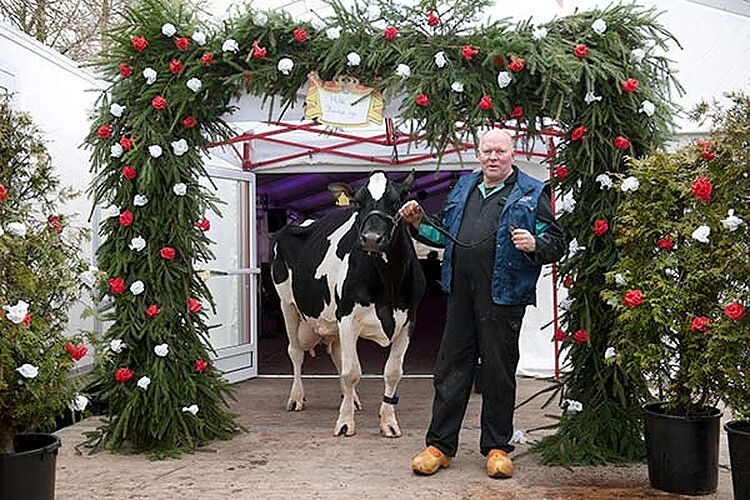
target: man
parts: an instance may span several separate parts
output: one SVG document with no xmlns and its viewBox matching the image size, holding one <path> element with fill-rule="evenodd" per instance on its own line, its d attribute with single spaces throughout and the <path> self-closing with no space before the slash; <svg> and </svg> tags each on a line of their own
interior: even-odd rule
<svg viewBox="0 0 750 500">
<path fill-rule="evenodd" d="M 518 339 L 526 306 L 536 304 L 536 285 L 542 265 L 559 260 L 565 249 L 565 239 L 552 213 L 549 189 L 545 184 L 523 173 L 514 164 L 513 140 L 507 132 L 493 128 L 481 137 L 477 153 L 481 169 L 459 179 L 447 198 L 440 218 L 441 224 L 451 236 L 444 241 L 445 250 L 442 273 L 442 287 L 448 294 L 446 323 L 434 373 L 434 397 L 431 423 L 426 436 L 427 448 L 413 458 L 412 469 L 417 474 L 432 475 L 441 468 L 447 468 L 457 451 L 459 434 L 479 360 L 483 383 L 482 400 L 480 451 L 486 458 L 487 475 L 494 478 L 510 478 L 513 473 L 513 464 L 508 455 L 514 448 L 509 442 L 512 436 L 516 386 L 515 374 L 519 358 Z M 420 232 L 416 237 L 426 243 L 441 244 L 443 240 L 435 228 L 422 222 L 423 214 L 418 202 L 411 200 L 401 208 L 400 214 Z"/>
</svg>

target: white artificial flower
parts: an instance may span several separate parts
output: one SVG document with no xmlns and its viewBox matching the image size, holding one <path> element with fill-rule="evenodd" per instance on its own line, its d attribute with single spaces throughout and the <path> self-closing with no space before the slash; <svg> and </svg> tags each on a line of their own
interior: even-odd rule
<svg viewBox="0 0 750 500">
<path fill-rule="evenodd" d="M 140 194 L 136 194 L 133 199 L 133 205 L 137 207 L 141 207 L 145 206 L 148 202 L 148 198 L 144 195 Z"/>
<path fill-rule="evenodd" d="M 237 41 L 233 39 L 228 39 L 223 42 L 222 49 L 223 52 L 228 52 L 237 53 L 239 50 L 239 45 Z"/>
<path fill-rule="evenodd" d="M 577 238 L 575 238 L 569 242 L 568 248 L 568 252 L 570 257 L 574 256 L 577 253 L 581 251 L 585 251 L 587 247 L 583 246 L 582 246 L 578 243 Z"/>
<path fill-rule="evenodd" d="M 607 28 L 607 24 L 605 23 L 607 22 L 600 18 L 594 21 L 591 26 L 592 30 L 598 34 L 598 35 L 602 35 L 606 32 Z"/>
<path fill-rule="evenodd" d="M 638 190 L 640 186 L 640 184 L 637 178 L 633 176 L 629 176 L 622 181 L 621 188 L 622 192 L 634 192 Z"/>
<path fill-rule="evenodd" d="M 127 106 L 123 106 L 116 103 L 112 103 L 109 110 L 111 115 L 115 117 L 121 117 L 123 113 Z"/>
<path fill-rule="evenodd" d="M 637 64 L 641 63 L 645 57 L 645 51 L 642 49 L 638 48 L 631 50 L 630 59 L 631 61 Z"/>
<path fill-rule="evenodd" d="M 150 378 L 146 376 L 142 376 L 137 382 L 136 386 L 143 390 L 147 390 L 151 382 Z"/>
<path fill-rule="evenodd" d="M 643 102 L 642 100 L 641 106 L 639 109 L 639 113 L 643 113 L 647 115 L 648 117 L 652 117 L 655 111 L 655 104 L 648 100 L 644 100 Z"/>
<path fill-rule="evenodd" d="M 195 31 L 192 36 L 191 38 L 200 46 L 204 45 L 206 42 L 206 36 L 203 32 L 199 31 Z"/>
<path fill-rule="evenodd" d="M 568 213 L 572 213 L 575 210 L 576 202 L 572 192 L 570 192 L 565 194 L 562 198 L 560 206 L 561 210 Z"/>
<path fill-rule="evenodd" d="M 338 27 L 331 27 L 327 29 L 325 33 L 328 39 L 333 40 L 339 39 L 341 35 L 341 29 Z"/>
<path fill-rule="evenodd" d="M 258 12 L 254 15 L 253 20 L 254 24 L 260 27 L 261 27 L 265 26 L 268 20 L 268 15 L 264 12 Z"/>
<path fill-rule="evenodd" d="M 187 185 L 184 183 L 176 183 L 173 187 L 172 189 L 175 195 L 180 196 L 185 196 L 187 191 Z"/>
<path fill-rule="evenodd" d="M 709 243 L 710 227 L 706 225 L 700 225 L 691 235 L 692 238 L 702 243 Z"/>
<path fill-rule="evenodd" d="M 6 318 L 15 324 L 20 324 L 25 318 L 28 313 L 29 304 L 22 300 L 18 300 L 14 306 L 7 305 L 2 307 L 6 312 Z"/>
<path fill-rule="evenodd" d="M 94 266 L 89 266 L 88 270 L 83 272 L 79 275 L 79 279 L 87 286 L 91 288 L 96 284 L 97 280 L 95 273 L 99 271 L 98 267 Z"/>
<path fill-rule="evenodd" d="M 666 275 L 676 280 L 679 276 L 679 272 L 677 270 L 670 268 L 665 268 L 664 271 L 665 275 Z"/>
<path fill-rule="evenodd" d="M 195 93 L 198 93 L 202 88 L 202 82 L 200 79 L 196 78 L 190 78 L 186 83 L 186 85 L 189 89 Z"/>
<path fill-rule="evenodd" d="M 187 141 L 184 139 L 178 139 L 180 140 L 171 142 L 171 146 L 173 150 L 173 153 L 177 156 L 181 156 L 188 152 L 189 148 Z"/>
<path fill-rule="evenodd" d="M 74 398 L 69 404 L 69 408 L 74 411 L 78 411 L 81 412 L 85 410 L 89 403 L 89 399 L 86 396 L 78 394 Z"/>
<path fill-rule="evenodd" d="M 127 347 L 125 343 L 120 339 L 113 339 L 110 343 L 110 350 L 115 353 L 121 353 L 123 349 Z"/>
<path fill-rule="evenodd" d="M 167 37 L 171 37 L 175 35 L 177 31 L 176 27 L 172 24 L 170 23 L 166 23 L 161 27 L 161 31 L 163 35 Z"/>
<path fill-rule="evenodd" d="M 509 443 L 516 444 L 524 445 L 528 443 L 528 440 L 523 430 L 518 429 L 516 430 L 515 430 L 509 442 Z"/>
<path fill-rule="evenodd" d="M 569 413 L 578 413 L 582 411 L 583 411 L 583 405 L 581 402 L 574 400 L 569 399 L 565 399 L 566 404 L 567 403 L 566 407 L 566 411 Z"/>
<path fill-rule="evenodd" d="M 139 295 L 144 292 L 145 288 L 144 284 L 141 280 L 137 280 L 131 284 L 130 288 L 129 288 L 131 293 L 136 296 Z"/>
<path fill-rule="evenodd" d="M 28 379 L 32 379 L 38 376 L 39 371 L 37 367 L 28 363 L 25 363 L 16 369 L 23 377 Z"/>
<path fill-rule="evenodd" d="M 567 297 L 559 301 L 558 306 L 559 309 L 564 311 L 568 311 L 572 305 L 574 301 L 574 299 L 570 297 Z"/>
<path fill-rule="evenodd" d="M 356 66 L 360 65 L 361 61 L 361 59 L 360 55 L 355 52 L 350 52 L 347 56 L 347 64 L 350 66 Z"/>
<path fill-rule="evenodd" d="M 614 277 L 615 283 L 620 286 L 623 286 L 627 284 L 627 281 L 621 273 L 618 273 L 614 275 Z"/>
<path fill-rule="evenodd" d="M 146 80 L 147 85 L 152 85 L 156 80 L 158 75 L 156 71 L 152 68 L 151 67 L 147 67 L 142 71 L 143 76 Z"/>
<path fill-rule="evenodd" d="M 588 91 L 584 97 L 584 102 L 588 105 L 592 104 L 593 102 L 597 102 L 602 100 L 602 96 L 597 96 L 593 90 L 589 91 Z"/>
<path fill-rule="evenodd" d="M 118 143 L 116 143 L 111 146 L 110 151 L 111 156 L 115 158 L 119 158 L 124 152 L 124 148 Z"/>
<path fill-rule="evenodd" d="M 510 85 L 512 81 L 512 77 L 510 73 L 506 71 L 501 71 L 500 73 L 499 71 L 497 78 L 497 82 L 500 88 L 505 88 Z"/>
<path fill-rule="evenodd" d="M 744 224 L 744 220 L 734 215 L 734 209 L 729 209 L 727 218 L 720 221 L 723 227 L 728 230 L 732 232 L 736 230 L 740 225 Z"/>
<path fill-rule="evenodd" d="M 597 175 L 595 181 L 600 184 L 600 190 L 609 189 L 613 186 L 613 182 L 610 176 L 604 173 Z"/>
<path fill-rule="evenodd" d="M 278 61 L 277 67 L 278 71 L 285 75 L 289 75 L 294 67 L 294 63 L 292 59 L 288 58 L 283 58 Z"/>
<path fill-rule="evenodd" d="M 147 243 L 145 239 L 140 236 L 135 236 L 137 237 L 132 238 L 129 245 L 129 249 L 133 251 L 139 252 L 145 248 Z"/>
<path fill-rule="evenodd" d="M 195 416 L 198 413 L 199 409 L 198 405 L 194 404 L 189 406 L 185 406 L 182 408 L 182 412 L 190 413 Z"/>
<path fill-rule="evenodd" d="M 411 75 L 411 70 L 409 66 L 405 64 L 398 64 L 395 71 L 396 74 L 403 79 L 408 79 Z"/>
<path fill-rule="evenodd" d="M 157 158 L 161 156 L 163 152 L 161 146 L 157 145 L 152 145 L 148 147 L 149 154 L 154 158 Z"/>
<path fill-rule="evenodd" d="M 434 54 L 434 60 L 435 64 L 438 68 L 442 68 L 447 64 L 447 60 L 444 51 L 439 51 Z"/>
<path fill-rule="evenodd" d="M 109 205 L 109 206 L 103 209 L 102 209 L 101 213 L 102 217 L 106 218 L 119 217 L 120 213 L 120 208 L 116 205 Z"/>
<path fill-rule="evenodd" d="M 464 90 L 464 86 L 462 82 L 458 81 L 454 81 L 451 85 L 451 89 L 455 92 L 458 93 L 462 93 Z"/>
<path fill-rule="evenodd" d="M 154 346 L 154 352 L 157 356 L 162 357 L 166 357 L 169 353 L 169 345 L 165 343 L 163 343 L 158 345 Z"/>
<path fill-rule="evenodd" d="M 539 28 L 535 28 L 532 32 L 532 38 L 535 40 L 540 40 L 544 38 L 548 35 L 548 30 L 544 27 L 537 27 Z"/>
<path fill-rule="evenodd" d="M 614 347 L 610 346 L 605 350 L 604 359 L 607 360 L 611 358 L 616 356 L 616 351 Z"/>
<path fill-rule="evenodd" d="M 6 229 L 9 234 L 20 237 L 25 237 L 26 235 L 27 229 L 26 225 L 20 222 L 11 222 L 6 225 Z"/>
</svg>

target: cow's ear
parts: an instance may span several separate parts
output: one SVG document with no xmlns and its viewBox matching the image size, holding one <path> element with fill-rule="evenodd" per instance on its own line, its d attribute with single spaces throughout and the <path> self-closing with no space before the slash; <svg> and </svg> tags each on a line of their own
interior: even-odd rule
<svg viewBox="0 0 750 500">
<path fill-rule="evenodd" d="M 354 195 L 353 190 L 347 184 L 340 182 L 336 182 L 328 185 L 328 190 L 332 195 L 335 202 L 336 206 L 348 206 L 353 199 Z"/>
<path fill-rule="evenodd" d="M 414 184 L 415 176 L 415 169 L 412 169 L 412 170 L 409 174 L 402 182 L 402 192 L 405 194 L 409 192 L 412 188 Z"/>
</svg>

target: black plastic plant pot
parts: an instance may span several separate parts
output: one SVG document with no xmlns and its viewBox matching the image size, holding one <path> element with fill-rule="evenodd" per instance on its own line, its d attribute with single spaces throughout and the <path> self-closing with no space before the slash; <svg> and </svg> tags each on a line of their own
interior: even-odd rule
<svg viewBox="0 0 750 500">
<path fill-rule="evenodd" d="M 703 495 L 715 493 L 718 483 L 718 466 L 720 425 L 721 411 L 716 408 L 707 408 L 703 414 L 689 416 L 670 414 L 664 408 L 664 402 L 656 402 L 643 405 L 645 417 L 645 436 L 650 484 L 654 489 L 686 495 Z"/>
<path fill-rule="evenodd" d="M 733 486 L 734 498 L 737 500 L 750 499 L 750 421 L 746 420 L 733 420 L 725 424 L 724 428 L 727 433 Z"/>
<path fill-rule="evenodd" d="M 57 436 L 48 434 L 21 434 L 16 437 L 14 442 L 15 452 L 10 454 L 0 454 L 0 500 L 54 500 L 56 461 L 60 440 Z"/>
</svg>

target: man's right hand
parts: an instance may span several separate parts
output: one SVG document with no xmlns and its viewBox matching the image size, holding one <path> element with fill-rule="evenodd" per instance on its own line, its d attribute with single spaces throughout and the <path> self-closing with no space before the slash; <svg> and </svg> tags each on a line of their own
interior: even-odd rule
<svg viewBox="0 0 750 500">
<path fill-rule="evenodd" d="M 399 210 L 399 213 L 403 219 L 410 223 L 414 227 L 417 229 L 419 228 L 423 215 L 422 210 L 418 202 L 414 200 L 410 200 L 403 205 Z"/>
</svg>

